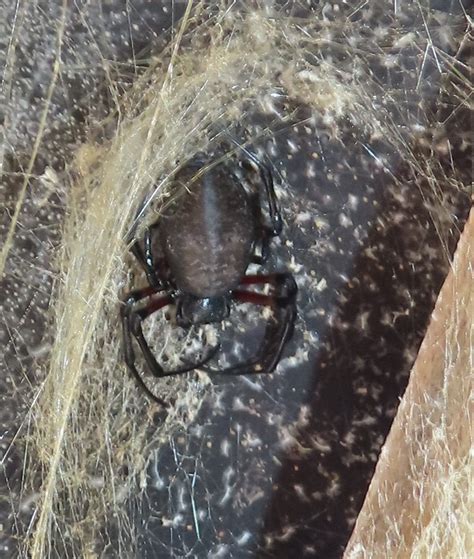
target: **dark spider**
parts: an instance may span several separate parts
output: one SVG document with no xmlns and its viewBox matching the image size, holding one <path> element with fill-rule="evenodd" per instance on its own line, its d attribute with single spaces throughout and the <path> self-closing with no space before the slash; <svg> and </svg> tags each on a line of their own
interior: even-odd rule
<svg viewBox="0 0 474 559">
<path fill-rule="evenodd" d="M 186 328 L 196 325 L 219 322 L 228 317 L 232 301 L 273 307 L 274 319 L 267 324 L 262 345 L 253 359 L 219 370 L 210 370 L 215 373 L 240 375 L 272 372 L 278 364 L 283 348 L 292 335 L 296 312 L 296 282 L 290 273 L 277 273 L 265 275 L 244 275 L 250 263 L 263 264 L 267 257 L 270 238 L 279 235 L 282 229 L 282 222 L 270 170 L 258 160 L 255 155 L 241 148 L 247 158 L 241 162 L 248 171 L 253 161 L 258 167 L 261 180 L 259 191 L 249 192 L 225 163 L 213 163 L 201 154 L 196 155 L 173 179 L 186 187 L 174 202 L 165 210 L 159 220 L 144 231 L 143 246 L 136 240 L 130 249 L 146 272 L 149 286 L 129 292 L 125 297 L 121 312 L 126 363 L 141 387 L 153 400 L 165 406 L 165 402 L 153 394 L 145 384 L 135 365 L 135 355 L 132 338 L 136 340 L 150 372 L 157 378 L 189 372 L 207 363 L 216 353 L 219 346 L 211 349 L 199 362 L 170 371 L 164 370 L 151 351 L 142 331 L 142 321 L 167 305 L 176 305 L 176 325 Z M 241 288 L 254 284 L 269 284 L 273 287 L 271 296 Z M 260 202 L 263 197 L 268 205 L 268 217 L 264 216 Z M 157 259 L 155 248 L 159 248 L 162 256 Z M 149 299 L 144 306 L 136 304 L 144 299 Z"/>
</svg>

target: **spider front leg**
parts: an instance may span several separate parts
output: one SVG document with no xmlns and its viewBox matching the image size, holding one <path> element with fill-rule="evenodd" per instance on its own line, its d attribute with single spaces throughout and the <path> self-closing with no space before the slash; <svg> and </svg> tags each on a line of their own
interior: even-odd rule
<svg viewBox="0 0 474 559">
<path fill-rule="evenodd" d="M 161 405 L 167 407 L 166 403 L 160 398 L 154 395 L 146 385 L 136 367 L 135 362 L 135 354 L 133 346 L 133 337 L 139 346 L 150 373 L 154 376 L 159 378 L 186 373 L 200 367 L 212 359 L 218 350 L 220 346 L 212 347 L 200 361 L 168 372 L 158 363 L 147 342 L 142 329 L 142 322 L 152 314 L 174 302 L 173 296 L 168 294 L 151 301 L 146 305 L 138 309 L 135 308 L 136 303 L 145 298 L 152 296 L 158 292 L 155 287 L 147 287 L 129 293 L 126 297 L 121 312 L 124 341 L 125 362 L 140 386 L 148 396 Z"/>
<path fill-rule="evenodd" d="M 260 374 L 271 373 L 276 368 L 285 345 L 292 336 L 296 317 L 296 301 L 297 287 L 293 275 L 286 273 L 263 276 L 256 275 L 244 277 L 242 283 L 248 285 L 262 283 L 269 283 L 273 285 L 275 292 L 271 295 L 266 295 L 252 291 L 236 290 L 232 294 L 237 302 L 269 306 L 273 308 L 276 320 L 268 323 L 262 344 L 255 357 L 243 363 L 228 367 L 222 370 L 208 370 L 212 373 L 234 375 Z"/>
<path fill-rule="evenodd" d="M 137 318 L 140 322 L 140 316 L 134 308 L 134 305 L 141 300 L 157 293 L 157 290 L 153 287 L 148 287 L 130 292 L 124 299 L 124 304 L 121 308 L 121 313 L 123 336 L 123 344 L 126 364 L 141 388 L 150 398 L 162 406 L 167 407 L 166 402 L 157 396 L 147 387 L 142 378 L 135 365 L 136 359 L 132 339 L 132 334 L 136 339 L 137 333 Z M 154 312 L 166 306 L 172 302 L 171 296 L 167 295 L 149 304 L 146 308 L 152 307 Z M 142 337 L 144 339 L 140 324 L 138 327 Z"/>
</svg>

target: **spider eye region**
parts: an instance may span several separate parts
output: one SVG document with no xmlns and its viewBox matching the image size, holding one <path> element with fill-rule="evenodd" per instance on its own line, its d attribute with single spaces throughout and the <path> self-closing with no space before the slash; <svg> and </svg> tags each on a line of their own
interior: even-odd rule
<svg viewBox="0 0 474 559">
<path fill-rule="evenodd" d="M 229 300 L 227 296 L 200 298 L 189 295 L 185 295 L 178 301 L 177 308 L 177 322 L 179 326 L 188 327 L 192 325 L 207 324 L 221 321 L 228 317 L 230 310 Z"/>
</svg>

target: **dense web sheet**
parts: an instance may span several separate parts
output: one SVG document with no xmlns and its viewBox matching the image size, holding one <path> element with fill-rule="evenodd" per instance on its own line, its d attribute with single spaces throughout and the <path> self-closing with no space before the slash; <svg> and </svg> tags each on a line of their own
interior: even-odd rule
<svg viewBox="0 0 474 559">
<path fill-rule="evenodd" d="M 469 120 L 472 90 L 468 69 L 471 20 L 462 2 L 261 2 L 137 2 L 10 2 L 2 6 L 2 247 L 1 339 L 3 344 L 1 429 L 2 461 L 0 522 L 5 556 L 62 557 L 288 557 L 290 550 L 306 556 L 339 557 L 349 537 L 383 441 L 391 423 L 467 211 L 471 145 Z M 250 147 L 271 165 L 286 222 L 282 239 L 275 241 L 267 269 L 293 271 L 299 285 L 299 316 L 295 335 L 274 376 L 220 380 L 202 372 L 149 383 L 160 396 L 173 403 L 167 416 L 138 390 L 123 364 L 118 316 L 119 297 L 131 287 L 145 283 L 123 241 L 131 229 L 140 237 L 144 225 L 154 219 L 161 197 L 179 195 L 169 187 L 174 172 L 199 150 L 237 159 L 230 137 Z M 228 323 L 185 335 L 159 315 L 148 322 L 146 333 L 156 353 L 173 362 L 184 351 L 198 352 L 204 339 L 220 338 L 223 348 L 218 367 L 250 353 L 261 333 L 261 313 L 244 306 L 234 310 Z M 148 209 L 135 221 L 136 212 L 149 197 Z"/>
</svg>

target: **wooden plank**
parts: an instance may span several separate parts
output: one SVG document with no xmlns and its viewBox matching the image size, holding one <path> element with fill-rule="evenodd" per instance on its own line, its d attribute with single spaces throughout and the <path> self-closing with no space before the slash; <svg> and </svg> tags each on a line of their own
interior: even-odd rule
<svg viewBox="0 0 474 559">
<path fill-rule="evenodd" d="M 344 559 L 379 558 L 396 559 L 407 558 L 449 558 L 462 559 L 474 558 L 473 536 L 474 532 L 473 461 L 473 415 L 474 326 L 474 209 L 472 211 L 458 245 L 452 267 L 439 295 L 428 330 L 411 373 L 410 381 L 381 454 L 363 506 L 344 555 Z"/>
</svg>

